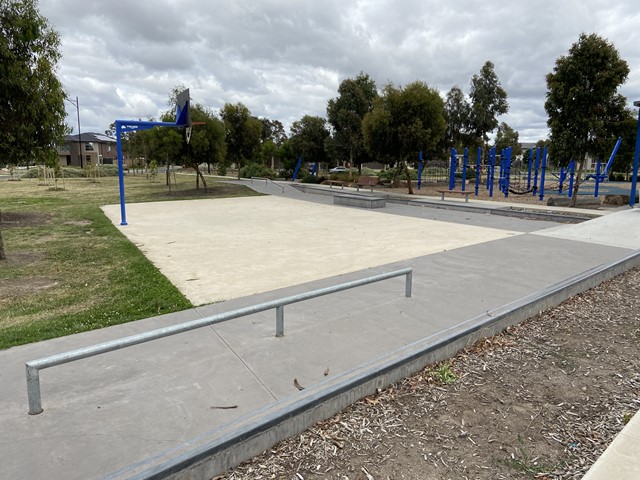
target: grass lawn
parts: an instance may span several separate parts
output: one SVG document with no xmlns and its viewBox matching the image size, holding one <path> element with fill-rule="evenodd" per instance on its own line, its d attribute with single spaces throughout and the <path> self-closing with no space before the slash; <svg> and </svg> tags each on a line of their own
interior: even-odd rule
<svg viewBox="0 0 640 480">
<path fill-rule="evenodd" d="M 98 184 L 85 179 L 66 179 L 64 191 L 38 185 L 38 179 L 24 179 L 19 182 L 0 180 L 0 226 L 3 234 L 7 259 L 0 262 L 0 349 L 80 332 L 190 308 L 191 304 L 144 256 L 139 250 L 122 235 L 100 210 L 101 205 L 119 203 L 118 177 L 103 177 Z M 206 196 L 202 189 L 195 191 L 195 176 L 177 175 L 172 194 L 168 193 L 162 176 L 155 183 L 142 176 L 126 176 L 125 183 L 127 203 L 171 200 L 176 199 L 246 196 L 257 194 L 244 186 L 209 182 L 210 191 Z"/>
</svg>

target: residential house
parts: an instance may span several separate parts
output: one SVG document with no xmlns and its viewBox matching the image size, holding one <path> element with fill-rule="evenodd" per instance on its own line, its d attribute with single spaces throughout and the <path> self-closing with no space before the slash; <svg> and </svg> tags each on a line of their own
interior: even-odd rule
<svg viewBox="0 0 640 480">
<path fill-rule="evenodd" d="M 101 164 L 117 164 L 116 139 L 103 134 L 91 132 L 84 132 L 79 135 L 69 135 L 65 137 L 65 145 L 58 147 L 59 161 L 62 166 L 78 166 L 83 167 L 90 164 L 96 165 Z"/>
</svg>

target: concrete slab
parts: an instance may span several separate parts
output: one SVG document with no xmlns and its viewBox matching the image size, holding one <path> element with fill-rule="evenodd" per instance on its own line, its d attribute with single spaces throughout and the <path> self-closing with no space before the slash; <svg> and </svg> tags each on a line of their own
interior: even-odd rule
<svg viewBox="0 0 640 480">
<path fill-rule="evenodd" d="M 133 465 L 144 466 L 149 458 L 174 458 L 206 439 L 227 434 L 240 422 L 256 422 L 280 401 L 294 406 L 310 392 L 318 392 L 334 378 L 357 370 L 387 353 L 444 332 L 535 292 L 625 257 L 635 250 L 619 239 L 616 246 L 575 240 L 569 232 L 550 235 L 531 234 L 521 220 L 500 218 L 495 221 L 514 223 L 516 230 L 479 227 L 473 225 L 491 225 L 490 216 L 457 212 L 451 218 L 438 211 L 438 220 L 428 219 L 429 209 L 394 205 L 392 214 L 325 205 L 299 201 L 274 201 L 263 197 L 265 209 L 256 208 L 253 202 L 237 202 L 239 208 L 223 209 L 205 200 L 194 211 L 223 210 L 253 226 L 252 236 L 233 222 L 204 215 L 176 217 L 177 226 L 169 228 L 148 212 L 179 207 L 185 201 L 163 205 L 129 206 L 129 235 L 136 240 L 136 224 L 147 225 L 159 247 L 155 254 L 179 260 L 183 249 L 197 251 L 208 242 L 221 245 L 211 254 L 215 260 L 246 255 L 260 266 L 253 271 L 251 261 L 243 269 L 227 270 L 219 283 L 237 283 L 237 277 L 265 276 L 274 281 L 272 289 L 179 313 L 0 351 L 0 456 L 6 478 L 67 479 L 103 478 L 117 471 L 114 478 L 127 478 Z M 246 306 L 407 266 L 414 268 L 413 298 L 405 299 L 403 278 L 390 280 L 285 308 L 285 337 L 274 338 L 275 312 L 271 311 L 43 371 L 41 377 L 44 414 L 28 416 L 24 361 Z M 241 250 L 238 245 L 281 245 L 279 233 L 274 233 L 276 223 L 290 223 L 297 227 L 284 242 L 298 256 L 292 264 L 280 259 L 276 248 L 272 257 L 256 257 L 253 249 Z M 298 265 L 303 274 L 295 285 L 278 285 L 280 271 L 269 266 Z M 331 237 L 330 244 L 339 246 L 337 258 L 311 241 Z M 338 275 L 327 274 L 325 263 L 347 264 L 350 269 Z M 410 238 L 398 237 L 387 243 L 384 233 L 397 227 Z M 337 233 L 325 225 L 342 216 L 349 219 Z M 369 263 L 360 268 L 351 259 L 356 248 Z M 212 227 L 199 231 L 198 223 L 205 221 L 226 225 L 224 229 Z M 606 240 L 603 230 L 615 230 L 606 222 L 591 233 Z M 624 217 L 627 230 L 635 228 L 640 216 Z M 408 250 L 399 257 L 387 256 L 386 250 Z M 383 230 L 367 230 L 363 225 L 387 225 Z M 300 393 L 293 384 L 294 378 L 308 389 Z M 424 249 L 425 238 L 439 242 Z M 311 253 L 301 259 L 309 241 Z M 263 242 L 252 243 L 253 232 Z M 359 242 L 344 242 L 353 235 Z M 180 249 L 170 242 L 180 240 Z M 408 236 L 417 229 L 421 235 Z M 546 222 L 533 222 L 545 228 Z"/>
<path fill-rule="evenodd" d="M 637 453 L 640 449 L 640 411 L 634 415 L 634 416 L 620 433 L 616 437 L 612 443 L 598 459 L 583 478 L 583 480 L 608 480 L 612 479 L 621 480 L 636 480 L 640 478 L 640 460 Z"/>
<path fill-rule="evenodd" d="M 538 235 L 567 239 L 577 241 L 634 249 L 640 249 L 640 209 L 627 209 L 629 210 L 618 211 L 591 221 L 569 226 L 561 226 L 544 230 L 536 233 Z"/>
<path fill-rule="evenodd" d="M 248 197 L 240 198 L 131 204 L 128 208 L 129 225 L 117 227 L 195 304 L 199 305 L 253 294 L 415 257 L 453 249 L 515 235 L 520 232 L 465 225 L 454 225 L 409 217 L 312 203 L 277 197 Z M 119 206 L 111 205 L 102 209 L 117 226 L 119 221 Z"/>
</svg>

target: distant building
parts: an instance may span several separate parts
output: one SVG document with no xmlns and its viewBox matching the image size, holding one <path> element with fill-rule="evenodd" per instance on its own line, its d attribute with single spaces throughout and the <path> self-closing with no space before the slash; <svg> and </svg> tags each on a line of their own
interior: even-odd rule
<svg viewBox="0 0 640 480">
<path fill-rule="evenodd" d="M 100 164 L 117 164 L 116 140 L 106 135 L 92 132 L 84 132 L 79 135 L 69 135 L 65 137 L 65 145 L 58 147 L 59 161 L 61 166 L 79 166 L 83 167 L 89 164 L 97 165 Z"/>
</svg>

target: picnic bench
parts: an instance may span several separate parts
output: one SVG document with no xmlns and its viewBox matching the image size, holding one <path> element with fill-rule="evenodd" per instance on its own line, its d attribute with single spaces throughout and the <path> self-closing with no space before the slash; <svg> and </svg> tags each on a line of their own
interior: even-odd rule
<svg viewBox="0 0 640 480">
<path fill-rule="evenodd" d="M 450 190 L 436 190 L 437 192 L 441 194 L 441 199 L 443 202 L 445 194 L 449 194 L 458 195 L 462 196 L 463 194 L 465 197 L 465 202 L 469 203 L 468 202 L 468 197 L 473 193 L 472 191 Z"/>
<path fill-rule="evenodd" d="M 379 177 L 375 176 L 359 176 L 359 177 L 356 183 L 357 190 L 358 192 L 360 187 L 369 187 L 373 192 L 373 187 L 379 184 Z"/>
</svg>

